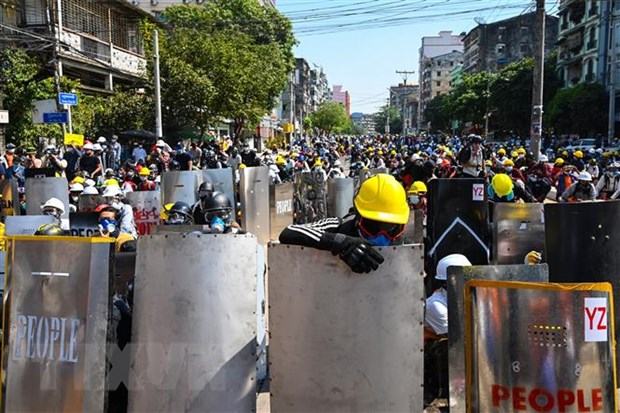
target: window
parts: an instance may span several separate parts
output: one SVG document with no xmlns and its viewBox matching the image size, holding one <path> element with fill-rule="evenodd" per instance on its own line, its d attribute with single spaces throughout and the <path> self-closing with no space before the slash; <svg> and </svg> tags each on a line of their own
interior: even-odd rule
<svg viewBox="0 0 620 413">
<path fill-rule="evenodd" d="M 505 44 L 501 43 L 498 43 L 496 46 L 496 52 L 499 54 L 503 54 L 505 51 Z"/>
<path fill-rule="evenodd" d="M 503 40 L 503 36 L 505 36 L 506 28 L 507 27 L 499 27 L 498 30 L 498 40 Z"/>
<path fill-rule="evenodd" d="M 528 53 L 529 49 L 528 45 L 525 43 L 521 43 L 520 46 L 520 52 L 526 54 L 524 53 Z"/>
<path fill-rule="evenodd" d="M 437 81 L 436 83 L 437 87 L 440 87 L 441 85 L 441 81 Z"/>
<path fill-rule="evenodd" d="M 441 73 L 443 73 L 441 71 L 437 71 L 437 76 L 440 77 L 441 77 Z"/>
<path fill-rule="evenodd" d="M 454 65 L 454 61 L 450 61 L 450 67 L 453 67 Z"/>
<path fill-rule="evenodd" d="M 521 30 L 521 35 L 523 36 L 527 36 L 529 33 L 529 28 L 525 26 L 523 26 L 519 29 Z"/>
</svg>

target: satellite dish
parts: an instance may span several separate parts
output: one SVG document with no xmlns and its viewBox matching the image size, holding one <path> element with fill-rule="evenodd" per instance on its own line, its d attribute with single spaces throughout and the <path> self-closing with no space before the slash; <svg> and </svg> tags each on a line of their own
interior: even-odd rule
<svg viewBox="0 0 620 413">
<path fill-rule="evenodd" d="M 480 25 L 484 25 L 486 24 L 486 20 L 482 17 L 477 17 L 474 19 L 476 23 Z"/>
</svg>

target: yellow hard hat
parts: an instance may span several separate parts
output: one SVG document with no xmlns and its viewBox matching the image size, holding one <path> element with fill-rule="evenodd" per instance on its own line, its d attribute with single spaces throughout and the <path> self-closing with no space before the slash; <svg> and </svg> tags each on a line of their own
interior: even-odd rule
<svg viewBox="0 0 620 413">
<path fill-rule="evenodd" d="M 323 166 L 323 164 L 320 158 L 317 158 L 314 164 L 314 167 L 318 167 Z"/>
<path fill-rule="evenodd" d="M 71 182 L 71 184 L 77 184 L 75 183 L 84 184 L 85 180 L 84 178 L 80 176 L 76 176 Z"/>
<path fill-rule="evenodd" d="M 106 179 L 105 185 L 106 187 L 115 186 L 120 186 L 118 181 L 115 179 L 108 179 L 107 181 Z"/>
<path fill-rule="evenodd" d="M 454 156 L 452 151 L 448 150 L 447 149 L 444 153 L 445 156 L 450 157 Z"/>
<path fill-rule="evenodd" d="M 380 156 L 382 156 L 383 155 L 383 151 L 381 150 L 379 150 L 377 154 Z"/>
<path fill-rule="evenodd" d="M 242 163 L 240 164 L 239 165 L 239 169 L 243 169 L 246 168 L 246 165 Z"/>
<path fill-rule="evenodd" d="M 166 220 L 168 217 L 168 213 L 175 203 L 167 203 L 169 204 L 165 204 L 162 209 L 160 215 L 160 219 L 162 220 Z"/>
<path fill-rule="evenodd" d="M 564 150 L 562 153 L 563 156 L 568 156 L 568 151 Z"/>
<path fill-rule="evenodd" d="M 574 152 L 574 155 L 575 157 L 580 159 L 584 156 L 582 151 L 580 150 L 578 150 Z"/>
<path fill-rule="evenodd" d="M 508 159 L 504 161 L 503 166 L 505 167 L 509 166 L 513 166 L 515 165 L 513 161 L 510 159 Z"/>
<path fill-rule="evenodd" d="M 526 154 L 526 150 L 523 148 L 519 148 L 517 151 L 518 155 L 521 155 Z"/>
<path fill-rule="evenodd" d="M 421 193 L 419 192 L 426 193 L 427 191 L 427 187 L 424 182 L 420 181 L 415 181 L 412 185 L 413 188 L 415 188 L 416 192 Z"/>
<path fill-rule="evenodd" d="M 511 156 L 512 158 L 516 158 L 518 157 L 518 153 L 517 151 L 513 151 L 512 153 L 511 151 Z"/>
<path fill-rule="evenodd" d="M 555 160 L 555 164 L 559 165 L 563 165 L 565 162 L 563 158 L 558 158 Z"/>
<path fill-rule="evenodd" d="M 286 163 L 286 161 L 284 159 L 281 155 L 278 155 L 276 159 L 275 163 L 279 165 L 285 165 Z"/>
<path fill-rule="evenodd" d="M 363 218 L 385 223 L 404 224 L 408 223 L 409 213 L 409 208 L 404 188 L 393 176 L 386 174 L 377 174 L 364 182 L 358 191 L 354 199 L 354 204 L 357 211 Z"/>
<path fill-rule="evenodd" d="M 492 161 L 490 160 L 486 160 L 485 162 L 485 166 L 492 166 Z"/>
<path fill-rule="evenodd" d="M 391 150 L 390 153 L 390 155 L 396 155 L 397 154 L 396 150 Z"/>
<path fill-rule="evenodd" d="M 498 151 L 498 155 L 502 156 L 506 155 L 506 150 L 504 148 L 500 148 Z"/>
<path fill-rule="evenodd" d="M 498 196 L 502 197 L 506 196 L 512 192 L 514 185 L 512 179 L 508 175 L 504 174 L 498 174 L 493 177 L 492 182 L 492 187 L 494 191 Z"/>
<path fill-rule="evenodd" d="M 140 169 L 139 174 L 141 176 L 149 176 L 150 174 L 150 170 L 148 168 L 144 167 Z"/>
</svg>

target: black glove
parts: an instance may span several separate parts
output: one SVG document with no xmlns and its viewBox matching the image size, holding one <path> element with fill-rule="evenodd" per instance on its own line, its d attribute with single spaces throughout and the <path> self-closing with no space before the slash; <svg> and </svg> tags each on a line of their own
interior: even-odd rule
<svg viewBox="0 0 620 413">
<path fill-rule="evenodd" d="M 384 262 L 384 258 L 369 244 L 362 239 L 341 234 L 335 234 L 332 241 L 331 250 L 334 255 L 338 255 L 351 269 L 354 273 L 368 273 L 377 269 L 380 264 Z"/>
</svg>

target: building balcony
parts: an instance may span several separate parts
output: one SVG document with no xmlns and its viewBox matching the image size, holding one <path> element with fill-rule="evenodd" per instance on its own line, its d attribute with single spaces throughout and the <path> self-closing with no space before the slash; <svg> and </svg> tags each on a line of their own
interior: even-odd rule
<svg viewBox="0 0 620 413">
<path fill-rule="evenodd" d="M 585 82 L 591 83 L 596 81 L 596 75 L 593 73 L 589 73 L 585 75 Z"/>
<path fill-rule="evenodd" d="M 598 42 L 596 40 L 592 40 L 588 42 L 586 46 L 586 50 L 589 50 L 596 49 L 598 45 Z"/>
</svg>

